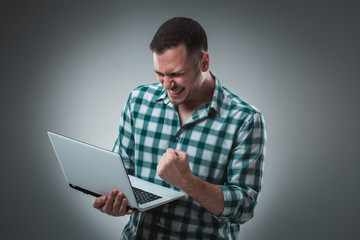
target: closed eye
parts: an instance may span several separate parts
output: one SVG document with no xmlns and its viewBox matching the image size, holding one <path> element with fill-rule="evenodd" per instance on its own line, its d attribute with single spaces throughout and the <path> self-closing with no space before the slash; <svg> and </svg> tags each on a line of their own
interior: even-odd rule
<svg viewBox="0 0 360 240">
<path fill-rule="evenodd" d="M 184 74 L 178 73 L 173 73 L 169 74 L 170 79 L 171 78 L 174 78 L 182 76 Z"/>
<path fill-rule="evenodd" d="M 185 75 L 187 73 L 186 71 L 178 72 L 174 72 L 167 74 L 165 74 L 161 72 L 155 71 L 156 75 L 159 77 L 163 77 L 167 76 L 172 79 L 175 78 L 181 77 Z"/>
<path fill-rule="evenodd" d="M 155 71 L 156 75 L 164 77 L 162 76 L 165 76 L 163 73 Z"/>
</svg>

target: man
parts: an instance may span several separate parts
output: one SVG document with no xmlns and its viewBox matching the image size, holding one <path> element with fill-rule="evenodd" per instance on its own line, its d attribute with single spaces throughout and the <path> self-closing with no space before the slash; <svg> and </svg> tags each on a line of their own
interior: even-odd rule
<svg viewBox="0 0 360 240">
<path fill-rule="evenodd" d="M 220 81 L 209 70 L 209 55 L 207 51 L 207 38 L 204 30 L 196 21 L 186 18 L 173 18 L 164 23 L 158 30 L 150 45 L 153 55 L 154 67 L 159 83 L 137 87 L 130 95 L 122 114 L 119 130 L 119 136 L 113 149 L 122 156 L 129 173 L 152 182 L 187 193 L 184 198 L 142 213 L 126 209 L 128 201 L 122 192 L 115 189 L 107 197 L 103 196 L 98 198 L 92 203 L 94 207 L 107 214 L 114 216 L 131 215 L 130 220 L 123 230 L 123 239 L 239 239 L 240 225 L 252 218 L 254 210 L 261 187 L 265 149 L 265 132 L 262 114 L 253 107 L 220 85 Z"/>
</svg>

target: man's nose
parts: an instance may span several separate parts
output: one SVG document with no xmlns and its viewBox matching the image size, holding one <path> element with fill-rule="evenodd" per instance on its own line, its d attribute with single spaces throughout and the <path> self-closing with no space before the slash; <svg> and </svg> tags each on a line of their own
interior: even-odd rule
<svg viewBox="0 0 360 240">
<path fill-rule="evenodd" d="M 172 85 L 173 85 L 173 81 L 170 77 L 165 75 L 164 78 L 164 88 L 167 89 L 171 89 Z"/>
</svg>

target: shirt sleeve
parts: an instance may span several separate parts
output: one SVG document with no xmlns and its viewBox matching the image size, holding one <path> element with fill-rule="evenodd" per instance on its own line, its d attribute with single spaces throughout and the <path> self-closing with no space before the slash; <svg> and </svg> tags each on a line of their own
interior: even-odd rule
<svg viewBox="0 0 360 240">
<path fill-rule="evenodd" d="M 134 159 L 134 147 L 135 145 L 133 132 L 133 119 L 131 115 L 131 101 L 132 97 L 130 93 L 130 95 L 121 114 L 119 126 L 119 134 L 112 151 L 120 154 L 127 170 L 128 174 L 134 175 L 135 169 L 134 163 L 132 159 Z"/>
<path fill-rule="evenodd" d="M 217 218 L 222 221 L 228 221 L 232 223 L 242 224 L 251 219 L 254 215 L 254 211 L 261 188 L 263 173 L 265 150 L 266 136 L 264 119 L 261 113 L 256 113 L 249 116 L 239 131 L 238 136 L 230 157 L 227 172 L 227 182 L 220 186 L 222 190 L 225 203 L 225 207 L 223 213 L 219 216 Z"/>
</svg>

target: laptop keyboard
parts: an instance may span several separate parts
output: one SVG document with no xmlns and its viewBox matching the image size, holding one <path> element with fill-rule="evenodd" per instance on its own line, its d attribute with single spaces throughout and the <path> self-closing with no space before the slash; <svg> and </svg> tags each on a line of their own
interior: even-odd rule
<svg viewBox="0 0 360 240">
<path fill-rule="evenodd" d="M 142 204 L 153 201 L 154 200 L 162 198 L 162 197 L 151 193 L 141 189 L 135 188 L 137 187 L 132 187 L 136 200 L 138 204 Z"/>
</svg>

